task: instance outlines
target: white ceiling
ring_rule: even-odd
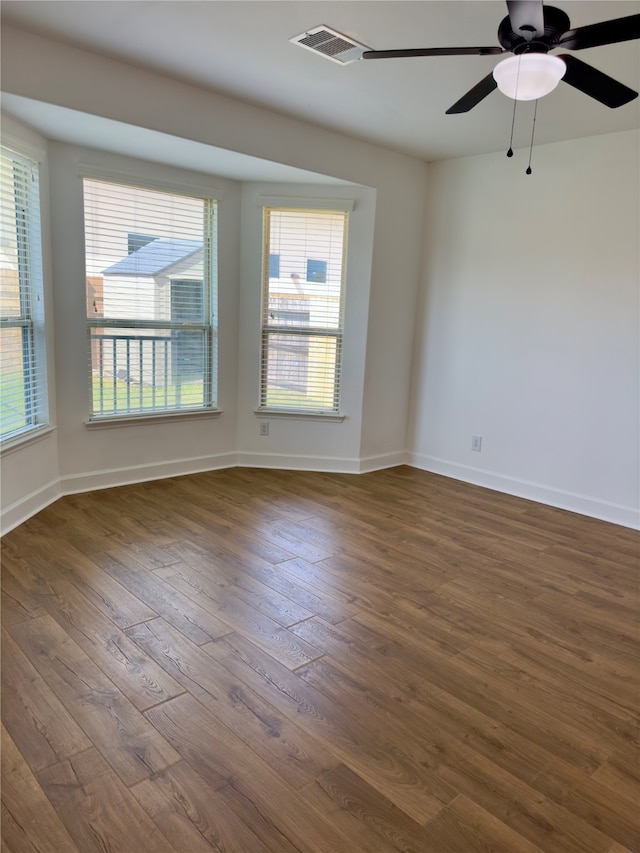
[[[497,45],[497,26],[508,11],[503,0],[446,0],[442,2],[415,0],[285,0],[106,0],[3,0],[2,19],[25,29],[43,33],[314,123],[431,160],[507,149],[514,103],[496,91],[467,114],[447,116],[444,111],[494,67],[497,57],[464,56],[362,61],[343,67],[288,42],[290,38],[318,25],[326,25],[375,49],[415,47]],[[633,128],[640,126],[640,99],[613,111],[563,83],[539,103],[536,126],[536,144]],[[578,57],[631,87],[640,89],[640,42],[634,41],[580,51]],[[640,12],[640,2],[609,0],[555,0],[576,27]],[[519,104],[513,147],[528,146],[531,132],[532,103]]]
[[[121,122],[10,94],[3,94],[2,103],[3,111],[39,131],[46,138],[73,143],[92,148],[107,150],[114,153],[242,181],[261,181],[304,184],[346,184],[343,180],[290,166],[144,128],[132,126]]]

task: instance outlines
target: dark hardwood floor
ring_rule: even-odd
[[[386,853],[622,853],[640,850],[640,810],[638,622],[640,535],[633,531],[401,466],[363,476],[235,469],[65,497],[7,535],[2,542],[2,832],[4,853],[295,853]]]

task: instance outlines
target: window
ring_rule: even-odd
[[[336,414],[339,410],[346,240],[348,216],[347,211],[264,208],[264,263],[260,397],[259,409],[280,409],[285,411]],[[271,259],[275,254],[280,258],[277,270]]]
[[[306,273],[307,280],[311,282],[326,283],[327,262],[313,259],[308,259],[307,262],[307,275]]]
[[[269,278],[278,278],[280,273],[280,259],[279,255],[275,254],[269,254]]]
[[[48,420],[45,350],[44,312],[39,194],[39,163],[12,151],[2,148],[0,164],[1,202],[0,227],[0,394],[1,436],[3,440],[13,439],[46,425]]]
[[[215,201],[87,178],[84,183],[87,313],[92,420],[212,409],[215,405],[216,370],[215,277],[216,264]]]

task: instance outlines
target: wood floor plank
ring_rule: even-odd
[[[331,800],[338,806],[340,811],[345,811],[355,818],[359,825],[363,825],[372,831],[371,849],[379,850],[384,849],[400,850],[406,853],[423,853],[426,841],[423,827],[410,818],[359,776],[343,764],[334,769],[328,771],[318,778],[316,785]]]
[[[425,828],[425,850],[432,850],[441,853],[495,853],[541,853],[541,849],[530,842],[468,798],[460,795]]]
[[[148,571],[124,550],[117,548],[108,552],[97,554],[94,559],[101,568],[125,587],[153,610],[153,616],[160,615],[195,643],[201,644],[229,633],[232,629],[209,612],[164,582],[157,572]],[[141,619],[137,622],[147,621]]]
[[[331,752],[303,731],[199,647],[191,643],[160,618],[129,629],[129,636],[159,664],[163,666],[194,697],[222,723],[235,733],[263,759],[286,781],[296,788],[303,785],[337,764],[337,760]]]
[[[2,541],[3,720],[14,759],[4,764],[3,848],[12,853],[275,853],[640,853],[640,673],[638,636],[640,533],[405,466],[359,475],[241,468],[214,471],[65,497],[8,533]]]
[[[384,838],[386,826],[379,827],[372,821],[367,820],[362,813],[350,809],[337,798],[333,798],[316,782],[299,790],[301,797],[334,824],[350,841],[348,850],[376,851],[378,853],[396,853],[400,849],[405,853],[413,853],[413,848],[406,845],[406,840],[400,826],[396,827],[396,843],[392,843]],[[390,804],[386,798],[382,798],[388,808]],[[399,846],[404,842],[406,846]]]
[[[214,481],[204,481],[197,484],[182,481],[170,501],[174,517],[182,521],[182,533],[178,539],[184,538],[184,533],[188,532],[190,540],[199,544],[214,545],[219,548],[229,550],[242,556],[251,555],[273,564],[293,558],[293,554],[260,536],[253,528],[252,517],[245,514],[246,503],[240,507],[241,513],[239,517],[237,508],[230,508],[228,500],[220,499],[209,487]],[[256,507],[262,505],[262,501],[257,505],[254,500],[253,513]]]
[[[227,592],[243,601],[277,622],[282,626],[286,627],[311,617],[314,613],[264,584],[247,572],[229,567],[227,562],[209,554],[202,548],[182,541],[172,545],[166,550],[176,558],[176,562],[181,562],[197,572],[209,581],[209,587],[214,593],[217,587],[222,595]]]
[[[179,684],[129,640],[127,636],[109,620],[68,582],[55,580],[57,595],[46,600],[45,609],[83,650],[107,675],[138,710],[143,710],[183,692]]]
[[[103,673],[49,615],[12,626],[11,632],[18,645],[63,705],[99,749],[125,783],[130,785],[178,761],[178,756],[165,740],[157,733]]]
[[[283,581],[301,589],[321,601],[324,605],[336,608],[335,616],[329,618],[320,611],[315,614],[333,623],[355,614],[361,609],[353,592],[345,591],[338,582],[321,569],[318,571],[314,565],[300,558],[296,558],[279,563],[276,567],[277,574]]]
[[[608,713],[617,715],[623,720],[636,718],[638,694],[636,680],[637,666],[621,666],[618,659],[591,652],[586,657],[567,654],[565,649],[544,644],[533,638],[525,642],[514,642],[509,645],[503,643],[494,645],[504,659],[539,679],[569,690],[591,702],[604,706]]]
[[[30,847],[39,853],[84,853],[83,848],[77,848],[20,752],[4,727],[2,727],[2,789],[3,817],[8,816],[8,820],[2,822],[2,838],[3,846],[18,853],[26,853]]]
[[[91,516],[84,499],[77,495],[68,495],[48,505],[42,513],[40,521],[45,523],[46,528],[55,528],[67,542],[74,542],[74,547],[84,554],[91,554],[93,549],[100,550],[112,537],[115,531],[104,523],[101,517]]]
[[[28,548],[32,558],[18,571],[9,563],[9,569],[20,582],[37,598],[57,594],[51,582],[63,576],[101,612],[121,628],[127,627],[158,615],[124,587],[103,571],[72,544],[59,537],[55,538],[55,549],[52,550],[50,538],[40,532],[29,534],[22,547]],[[19,529],[23,538],[25,532]]]
[[[575,595],[569,609],[566,598],[556,593],[546,593],[536,599],[535,606],[549,621],[578,637],[588,635],[590,644],[605,648],[608,653],[637,659],[640,652],[640,639],[636,631],[627,631],[622,627],[625,623],[613,609],[593,607]]]
[[[154,555],[184,534],[180,523],[173,523],[164,510],[155,508],[145,497],[140,486],[129,487],[125,486],[85,494],[82,499],[88,513],[93,517],[99,515],[118,536],[119,544],[130,541],[132,545],[152,547]],[[165,564],[163,559],[160,564]]]
[[[610,750],[608,746],[590,738],[569,721],[551,714],[539,708],[533,709],[519,698],[516,692],[507,688],[496,678],[487,678],[476,671],[473,664],[458,660],[458,656],[444,656],[430,650],[428,664],[429,682],[479,711],[501,723],[542,748],[550,751],[589,773],[594,772],[608,757]],[[379,630],[394,636],[399,632],[402,639],[410,644],[412,632],[398,631],[396,624],[390,629],[382,625],[377,617],[362,613],[352,621],[377,626]]]
[[[166,770],[161,772],[133,787],[132,792],[140,804],[151,817],[177,853],[240,853],[245,850],[254,853],[267,853],[270,849],[229,806],[224,797],[188,764],[183,761]]]
[[[343,706],[338,706],[239,635],[230,635],[217,643],[203,647],[225,666],[291,719],[295,721],[313,736],[331,745],[332,751],[345,763],[365,778],[393,803],[420,823],[430,819],[455,795],[453,791],[440,783],[429,769],[416,762],[380,737],[372,738],[362,731],[358,723]]]
[[[296,633],[309,634],[337,666],[344,668],[360,679],[365,672],[371,703],[376,707],[385,707],[392,713],[410,711],[413,720],[420,720],[425,732],[437,732],[439,736],[449,735],[466,743],[489,760],[526,782],[531,780],[551,762],[553,756],[551,752],[541,747],[451,694],[439,688],[419,673],[428,669],[428,660],[417,659],[404,645],[390,651],[397,643],[389,639],[384,646],[370,647],[365,643],[361,628],[352,634],[349,629],[357,625],[349,619],[338,626],[329,626],[314,618],[295,627]]]
[[[160,569],[155,574],[164,580],[180,594],[195,602],[200,601],[202,605],[212,617],[224,622],[227,627],[227,632],[239,630],[259,646],[267,651],[277,660],[290,669],[294,669],[320,656],[320,651],[299,638],[282,626],[250,605],[233,595],[219,590],[211,580],[184,564],[177,564],[166,569]]]
[[[18,581],[16,576],[26,572],[26,561],[17,559],[3,551],[2,556],[1,591],[1,623],[6,627],[16,622],[43,615],[45,612],[39,600],[28,591],[25,586]],[[8,571],[8,562],[15,562],[15,574]]]
[[[69,580],[69,572],[58,575],[51,574],[42,580],[41,587],[46,581],[47,595],[38,595],[42,603],[40,610],[51,615],[74,640],[106,673],[140,711],[182,692],[178,685],[163,671],[141,654],[116,625],[91,603]]]
[[[623,799],[633,802],[640,800],[640,750],[628,749],[623,752],[613,753],[607,760],[593,775],[594,779],[613,793],[619,793]],[[640,825],[637,831],[640,837]]]
[[[519,696],[533,708],[538,707],[546,713],[565,714],[573,719],[583,732],[591,734],[611,751],[631,746],[640,747],[640,731],[632,714],[612,713],[612,703],[605,697],[599,697],[585,690],[577,698],[574,690],[556,679],[545,677],[541,678],[530,668],[523,668],[516,657],[501,643],[483,641],[461,653],[459,661],[472,661],[476,672],[486,673],[508,689],[517,682]]]
[[[239,549],[237,554],[217,546],[208,548],[206,552],[214,559],[217,569],[216,575],[224,579],[228,577],[239,589],[254,588],[252,581],[258,583],[257,590],[265,588],[274,592],[281,598],[290,602],[289,607],[296,604],[300,609],[295,612],[295,622],[317,614],[331,623],[337,623],[357,612],[357,608],[352,605],[347,596],[340,596],[336,592],[330,593],[326,590],[320,591],[304,583],[304,561],[290,560],[274,564]],[[178,553],[172,545],[169,550],[173,553]],[[204,550],[199,544],[198,550]],[[184,562],[191,564],[186,558]],[[289,625],[294,623],[288,620]]]
[[[44,770],[39,775],[40,782],[81,853],[160,853],[176,853],[134,797],[94,748]]]
[[[539,788],[527,785],[479,755],[462,743],[444,742],[439,743],[439,763],[438,773],[459,792],[546,853],[605,853],[612,839],[589,823],[540,793]]]
[[[406,624],[411,611],[416,609],[411,602],[394,592],[395,579],[392,570],[386,575],[373,572],[369,561],[365,558],[359,558],[344,554],[339,557],[315,563],[295,561],[280,564],[279,568],[288,573],[294,580],[299,577],[313,589],[340,597],[357,607],[358,612],[395,613],[399,606],[407,607],[407,612],[401,614],[402,623]],[[444,637],[435,627],[431,634],[444,641],[456,641],[452,631],[448,631]],[[465,639],[460,648],[469,642]]]
[[[611,837],[629,840],[631,829],[618,819],[618,832],[613,832],[611,822],[607,823],[608,837],[592,829],[594,814],[601,823],[611,814],[611,821],[615,820],[616,810],[611,799],[607,804],[600,800],[599,807],[581,810],[590,819],[587,826],[574,812],[564,813],[557,802],[543,802],[535,790],[454,738],[438,733],[433,740],[428,735],[421,738],[420,718],[409,711],[394,711],[392,702],[385,702],[381,694],[322,658],[297,673],[337,702],[346,701],[363,727],[383,733],[393,727],[393,733],[422,764],[430,763],[453,787],[481,804],[486,810],[496,814],[496,807],[491,799],[479,799],[486,792],[493,792],[502,783],[498,809],[507,804],[496,816],[544,849],[551,852],[604,851]],[[560,825],[564,828],[539,837],[536,829],[546,821],[550,825]],[[474,766],[482,793],[472,786],[466,787],[470,767]],[[629,811],[630,804],[621,810],[620,817]],[[514,814],[521,818],[521,823],[515,825]],[[458,775],[460,767],[464,767],[464,778]],[[539,779],[549,774],[542,771]],[[377,728],[372,721],[378,719]]]
[[[593,778],[584,779],[580,773],[563,763],[554,761],[543,771],[537,775],[532,785],[546,797],[583,821],[596,828],[635,853],[640,853],[640,797],[636,788],[635,795],[629,789],[623,793]],[[637,760],[638,751],[634,753]]]
[[[11,814],[3,802],[0,802],[0,841],[1,849],[6,853],[38,853],[38,849],[34,846],[35,840],[31,841],[29,837],[29,826],[25,827],[20,826]]]
[[[32,770],[39,770],[92,746],[90,740],[36,670],[4,628],[2,634],[2,711],[3,723]]]
[[[190,696],[181,696],[144,713],[191,765],[218,791],[223,795],[228,803],[269,848],[283,851],[312,849],[305,840],[305,832],[311,827],[318,853],[347,849],[347,839],[325,819],[312,808],[307,808],[295,789],[285,784],[264,762],[256,761],[246,746]],[[257,814],[261,818],[258,825],[254,819]],[[302,814],[307,828],[301,822]]]

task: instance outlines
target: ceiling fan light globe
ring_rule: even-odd
[[[558,57],[542,53],[531,53],[518,55],[503,60],[496,65],[493,71],[494,78],[500,91],[508,97],[518,100],[533,100],[545,96],[554,90],[566,72],[566,64]]]

